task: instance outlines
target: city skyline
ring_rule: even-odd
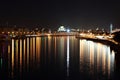
[[[40,1],[32,0],[5,0],[0,2],[0,76],[0,80],[27,80],[31,79],[44,80],[90,80],[119,80],[120,70],[120,63],[119,65],[120,59],[120,5],[118,0],[38,0]]]
[[[120,17],[119,12],[120,14],[119,8],[120,10],[119,2],[116,0],[105,0],[107,1],[99,0],[89,0],[71,1],[64,1],[60,0],[54,1],[56,0],[48,1],[49,0],[41,1],[11,1],[5,0],[7,1],[1,1],[0,6],[1,13],[0,14],[0,24],[6,24],[8,21],[8,24],[13,25],[18,25],[16,26],[22,25],[29,26],[38,25],[42,27],[52,28],[56,28],[60,26],[61,25],[67,26],[73,28],[83,28],[88,29],[93,28],[91,29],[98,27],[108,29],[111,23],[117,28],[119,28],[120,24],[119,23]]]

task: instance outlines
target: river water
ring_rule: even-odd
[[[120,60],[120,59],[115,57],[120,55],[116,55],[120,52],[113,50],[109,45],[105,45],[101,43],[91,41],[82,39],[78,39],[73,36],[65,36],[53,37],[49,36],[47,37],[32,37],[24,39],[13,39],[8,42],[9,41],[4,41],[0,42],[0,80],[30,80],[28,79],[35,80],[33,79],[42,80],[90,80],[110,80],[110,79],[114,80],[118,79],[119,73],[119,68],[120,64],[118,64]]]

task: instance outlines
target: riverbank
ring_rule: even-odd
[[[96,38],[84,37],[80,36],[76,36],[77,39],[83,39],[92,41],[101,43],[107,45],[109,45],[111,49],[118,51],[120,51],[120,43],[116,42],[113,40],[101,39]]]

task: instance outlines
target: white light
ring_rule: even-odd
[[[70,32],[70,29],[67,29],[67,32]]]
[[[59,27],[63,29],[65,27],[63,26]]]
[[[69,54],[69,35],[67,38],[67,76],[69,76],[69,59],[70,61],[69,57],[70,59]]]

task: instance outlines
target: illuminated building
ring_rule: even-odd
[[[58,32],[65,32],[66,30],[64,26],[60,26],[58,29]]]

